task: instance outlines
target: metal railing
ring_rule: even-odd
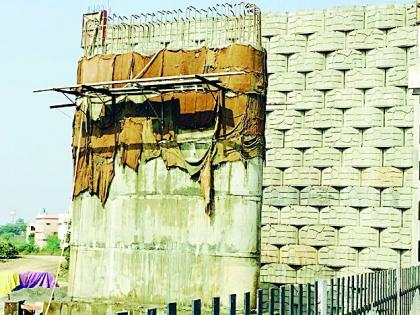
[[[210,307],[203,307],[200,299],[192,301],[190,312],[194,315],[209,314],[218,315],[227,311],[228,315],[241,314],[298,315],[348,315],[363,314],[410,315],[415,295],[420,293],[420,265],[408,268],[387,270],[325,280],[321,280],[311,284],[286,285],[279,287],[273,287],[268,290],[258,289],[256,299],[255,308],[251,308],[251,293],[245,293],[240,302],[236,294],[230,294],[227,307],[221,308],[220,297],[214,297]],[[167,315],[174,315],[178,313],[177,303],[168,303],[165,310]],[[157,307],[145,310],[147,315],[156,315],[158,311]],[[128,315],[130,312],[119,312],[118,315]],[[184,305],[181,312],[186,313]],[[163,310],[159,309],[159,313],[163,313]]]

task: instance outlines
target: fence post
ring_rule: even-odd
[[[289,286],[289,315],[295,315],[294,294],[294,285],[292,284],[290,285]]]
[[[177,304],[175,303],[169,303],[167,306],[167,315],[176,315],[177,313]]]
[[[285,287],[283,286],[280,287],[279,308],[279,315],[285,315],[286,313],[285,292]]]
[[[269,291],[269,311],[268,309],[269,315],[274,315],[275,311],[274,309],[275,305],[275,290],[274,288],[270,288]]]
[[[236,313],[236,294],[231,294],[230,296],[230,300],[229,315],[235,315]]]
[[[319,298],[318,305],[318,314],[323,315],[327,315],[327,306],[328,302],[327,293],[328,282],[323,280],[318,282],[318,300]]]
[[[299,315],[303,315],[303,284],[299,284],[298,287],[298,313]]]
[[[330,293],[331,291],[330,296],[330,315],[333,315],[334,313],[334,279],[330,279]]]
[[[306,304],[307,302],[306,308],[307,306],[307,315],[311,315],[311,306],[312,302],[311,297],[311,284],[307,284],[306,287],[307,296],[306,299],[307,297],[307,301]]]
[[[257,314],[262,315],[263,313],[263,291],[264,290],[260,289],[258,290],[257,291]]]
[[[156,315],[157,313],[157,309],[155,308],[151,309],[148,309],[146,312],[147,315]]]
[[[250,292],[246,292],[244,295],[244,315],[250,315],[251,310],[250,309]]]
[[[401,268],[397,268],[396,273],[397,291],[396,295],[397,303],[397,315],[401,315]]]
[[[192,314],[195,315],[201,315],[201,300],[199,299],[197,300],[193,300],[192,307]],[[154,315],[156,315],[155,313]]]
[[[220,297],[213,297],[212,308],[212,315],[219,315],[220,313]]]

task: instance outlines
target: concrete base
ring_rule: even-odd
[[[214,213],[209,217],[204,210],[204,200],[200,194],[199,183],[191,179],[187,173],[178,169],[167,169],[160,158],[141,165],[137,173],[130,169],[117,166],[106,206],[102,207],[97,197],[84,194],[75,200],[72,227],[72,238],[69,292],[69,297],[79,300],[120,302],[125,303],[163,305],[174,301],[190,305],[193,299],[202,299],[204,303],[210,303],[213,296],[219,296],[222,303],[226,302],[230,294],[235,293],[239,296],[248,291],[254,293],[258,283],[259,269],[259,234],[262,178],[262,159],[256,158],[249,161],[246,168],[242,162],[226,163],[214,170]]]
[[[160,314],[166,314],[166,309],[161,304],[157,307],[153,305],[146,306],[142,306],[126,303],[121,303],[113,302],[115,303],[99,302],[73,301],[53,301],[49,309],[48,315],[114,315],[122,314],[137,315],[144,315],[149,308],[157,308],[157,312]],[[177,314],[191,314],[191,304],[186,305],[178,304],[177,307]],[[211,309],[211,305],[204,305],[202,307],[202,312],[210,315]],[[229,311],[225,308],[221,308],[220,312],[225,314]],[[46,305],[44,305],[44,315],[45,313]]]

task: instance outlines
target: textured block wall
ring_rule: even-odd
[[[261,241],[261,282],[278,284],[311,282],[317,278],[327,278],[378,269],[409,265],[411,261],[414,183],[412,170],[415,158],[413,143],[413,115],[417,100],[407,88],[407,68],[417,62],[417,33],[415,25],[415,4],[336,8],[324,10],[264,14],[262,22],[263,42],[268,53],[267,63],[269,76],[266,129],[266,166],[264,172],[264,183]]]

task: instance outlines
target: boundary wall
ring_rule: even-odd
[[[418,107],[418,100],[408,88],[408,67],[418,64],[416,18],[415,3],[409,4],[344,7],[321,10],[262,14],[262,42],[267,51],[268,82],[266,132],[266,165],[264,171],[261,240],[261,282],[275,284],[311,282],[318,278],[329,278],[387,268],[406,267],[417,261],[417,208],[413,212],[413,206],[417,204],[418,136],[413,131],[414,110]]]

